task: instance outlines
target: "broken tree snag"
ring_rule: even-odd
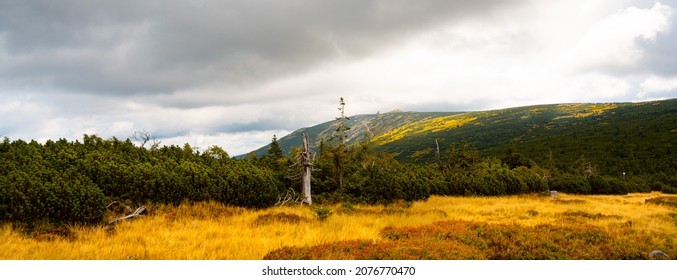
[[[134,218],[139,217],[139,216],[147,213],[147,208],[146,210],[145,206],[140,206],[142,207],[137,208],[134,212],[128,215],[114,219],[107,224],[108,226],[112,226],[121,221]]]
[[[302,180],[302,193],[305,203],[312,205],[311,190],[311,175],[312,161],[310,153],[308,136],[306,134],[302,134],[303,139],[302,162],[303,171]]]

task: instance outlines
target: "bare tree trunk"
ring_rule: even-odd
[[[310,205],[312,205],[311,190],[311,173],[312,163],[310,153],[308,136],[306,134],[302,134],[303,138],[302,162],[303,164],[302,187],[302,194],[304,198],[304,201]]]
[[[435,139],[436,145],[436,156],[438,164],[439,169],[443,176],[445,175],[445,172],[444,167],[442,163],[441,156],[440,152],[439,143],[437,139]]]
[[[338,133],[339,139],[338,149],[336,152],[336,165],[338,173],[339,185],[339,189],[342,193],[346,190],[344,189],[343,168],[343,161],[345,148],[345,144],[346,132],[349,128],[345,124],[345,120],[349,119],[345,115],[345,102],[342,96],[340,99],[340,106],[338,109],[341,114],[340,118],[337,118],[338,122],[338,127],[336,131]]]

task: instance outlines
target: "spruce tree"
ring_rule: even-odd
[[[284,157],[284,153],[280,147],[276,137],[276,135],[274,135],[271,142],[270,146],[267,152],[267,156],[275,161]]]

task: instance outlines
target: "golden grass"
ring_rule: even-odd
[[[321,223],[311,208],[295,205],[259,210],[250,210],[226,206],[211,202],[177,206],[147,205],[151,215],[121,223],[111,231],[102,226],[70,226],[71,236],[45,239],[30,237],[6,224],[0,228],[0,259],[262,259],[268,252],[287,246],[310,246],[346,240],[382,240],[381,231],[387,227],[428,225],[440,221],[456,220],[526,226],[545,224],[561,226],[586,224],[602,228],[611,235],[627,233],[628,227],[640,239],[667,253],[672,257],[677,255],[677,209],[664,205],[645,203],[646,199],[662,196],[677,197],[658,193],[622,196],[584,196],[560,194],[559,200],[533,195],[494,197],[432,197],[427,201],[410,205],[370,206],[361,205],[346,207],[339,204],[332,206],[333,215]]]
[[[372,141],[379,145],[390,143],[398,140],[404,137],[424,133],[433,132],[437,132],[449,129],[453,129],[475,121],[478,117],[469,117],[465,114],[459,114],[457,115],[425,118],[415,122],[405,124],[373,138]]]
[[[595,115],[599,115],[608,110],[614,109],[618,107],[618,104],[571,104],[559,105],[558,107],[571,114],[571,115],[557,117],[554,119],[573,118],[583,118]]]

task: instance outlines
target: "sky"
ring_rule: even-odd
[[[295,130],[337,118],[339,97],[345,98],[347,115],[377,113],[399,109],[407,111],[473,111],[529,105],[577,102],[634,102],[677,97],[677,0],[650,1],[600,0],[478,0],[474,1],[392,0],[197,0],[117,0],[0,0],[0,136],[14,140],[81,139],[84,134],[127,139],[136,131],[148,131],[165,145],[189,145],[203,150],[213,145],[222,147],[231,155],[246,153],[269,143],[274,134],[279,138]]]

